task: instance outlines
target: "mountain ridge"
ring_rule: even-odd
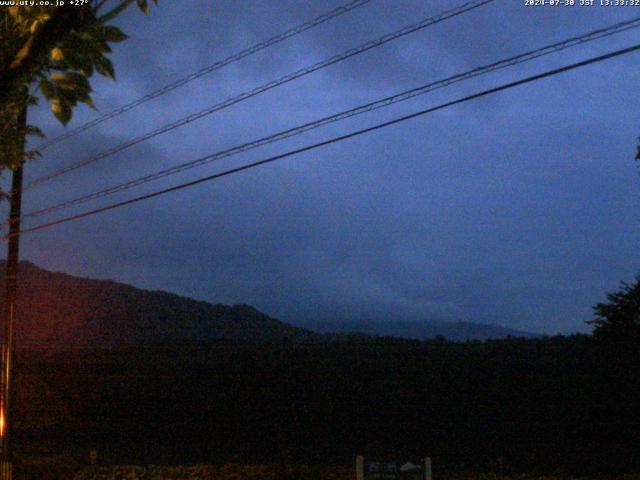
[[[248,305],[231,305],[213,304],[180,296],[171,292],[146,290],[110,280],[89,279],[43,269],[30,262],[20,262],[18,280],[18,318],[15,327],[17,345],[25,347],[84,347],[115,346],[132,343],[163,343],[220,340],[240,342],[298,341],[314,339],[317,334],[304,329],[292,326],[271,317]],[[0,279],[0,288],[4,288],[4,279]],[[6,262],[0,261],[0,269]]]
[[[450,341],[484,340],[510,337],[519,337],[532,338],[544,336],[531,332],[508,328],[493,324],[457,320],[453,321],[427,319],[423,320],[406,320],[394,318],[391,322],[377,319],[366,319],[344,320],[339,319],[326,321],[311,321],[294,324],[321,333],[326,333],[338,331],[345,333],[352,332],[360,332],[367,335],[396,337],[420,340],[429,340],[440,336]]]
[[[349,329],[344,322],[329,321],[314,325],[315,331],[303,322],[286,323],[270,316],[247,304],[225,305],[206,302],[159,290],[147,290],[111,280],[91,279],[43,269],[27,260],[19,263],[18,290],[18,320],[15,325],[16,343],[21,348],[61,348],[110,347],[128,344],[162,344],[166,343],[223,341],[237,343],[356,341],[369,341],[381,336],[391,336],[422,340],[442,335],[451,340],[461,340],[505,337],[514,333],[526,333],[485,325],[485,334],[453,334],[456,324],[442,324],[429,336],[422,332],[412,331],[405,323],[381,322],[366,325],[358,324]],[[4,269],[6,262],[0,259],[0,269]],[[0,288],[4,289],[4,279],[0,277]],[[466,325],[477,325],[461,322],[457,328]],[[330,325],[337,327],[331,331]],[[489,330],[493,335],[485,335]]]

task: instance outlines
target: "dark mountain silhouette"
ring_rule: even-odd
[[[476,323],[459,321],[426,320],[422,321],[412,320],[399,320],[394,318],[393,321],[373,320],[346,320],[310,321],[299,325],[318,332],[361,332],[366,335],[399,337],[404,338],[422,340],[428,340],[441,336],[451,341],[481,340],[505,338],[510,336],[515,337],[535,338],[542,336],[529,332],[511,329],[491,324]]]
[[[87,279],[45,270],[29,262],[21,262],[19,267],[18,286],[18,311],[19,319],[16,323],[16,344],[20,347],[77,347],[112,346],[133,343],[165,343],[222,340],[233,342],[299,341],[315,337],[314,333],[276,320],[247,305],[215,305],[160,291],[148,291],[112,281]],[[4,272],[5,262],[1,261],[0,268]],[[3,278],[0,284],[4,289]]]
[[[161,344],[219,341],[242,343],[350,341],[366,341],[378,336],[393,336],[417,339],[427,339],[441,335],[451,340],[498,338],[509,336],[529,336],[525,333],[488,325],[464,323],[358,322],[318,322],[305,328],[291,325],[272,318],[248,305],[232,305],[212,304],[160,291],[150,291],[107,280],[87,279],[41,269],[32,263],[24,261],[19,265],[18,308],[19,320],[16,324],[16,344],[20,347],[47,347],[68,348],[113,346],[138,343]],[[5,262],[0,260],[0,272],[4,272]],[[0,288],[4,287],[4,280],[0,278]]]

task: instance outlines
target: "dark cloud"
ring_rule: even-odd
[[[44,267],[173,291],[213,302],[248,303],[285,320],[332,317],[451,318],[498,323],[515,328],[553,333],[583,330],[593,304],[638,270],[638,175],[633,160],[639,105],[633,77],[640,62],[636,54],[452,108],[362,137],[224,179],[24,237],[23,255]],[[619,7],[525,8],[521,2],[501,1],[412,35],[269,92],[133,148],[26,195],[26,205],[34,208],[204,155],[332,113],[630,17],[635,11]],[[105,112],[190,72],[336,6],[341,2],[223,0],[216,2],[163,2],[146,17],[132,10],[120,22],[132,38],[115,51],[118,82],[96,79],[96,104]],[[28,169],[30,178],[101,151],[106,147],[455,5],[448,1],[377,1],[284,43],[196,81],[55,148]],[[632,43],[638,33],[627,33],[483,77],[386,109],[143,187],[138,194],[260,158],[541,71]],[[52,135],[62,131],[44,107],[31,116]],[[93,116],[90,111],[79,109],[70,128]]]

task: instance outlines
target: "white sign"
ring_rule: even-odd
[[[430,457],[426,457],[423,461],[381,461],[370,459],[366,459],[362,456],[356,456],[356,476],[357,480],[432,480],[431,463]]]

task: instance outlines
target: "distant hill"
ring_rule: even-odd
[[[496,325],[458,321],[452,322],[434,320],[416,321],[389,319],[389,321],[375,320],[350,320],[310,321],[303,324],[305,328],[319,332],[339,332],[343,333],[356,332],[376,336],[388,336],[422,340],[434,339],[438,336],[442,336],[451,341],[481,340],[505,338],[509,336],[531,338],[541,336],[530,332],[510,329]]]
[[[29,262],[21,262],[19,267],[18,304],[19,319],[16,323],[16,344],[21,347],[78,347],[113,346],[134,343],[154,343],[195,342],[213,340],[240,342],[299,341],[320,337],[310,331],[292,326],[272,318],[247,305],[216,305],[160,291],[148,291],[112,281],[87,279],[45,270]],[[0,260],[0,271],[4,272],[6,262]],[[4,278],[0,283],[4,295]]]
[[[232,305],[212,304],[161,291],[148,291],[112,281],[88,279],[45,270],[25,261],[19,265],[18,308],[19,319],[16,323],[16,340],[19,347],[69,348],[115,346],[136,343],[154,344],[220,341],[239,343],[354,341],[365,342],[377,336],[390,336],[414,339],[431,339],[439,335],[454,341],[473,339],[502,338],[509,336],[534,336],[526,332],[521,332],[491,325],[468,323],[384,321],[318,322],[294,326],[273,318],[248,305]],[[0,260],[0,272],[4,272],[5,262]],[[0,277],[0,288],[4,289],[4,279]]]

